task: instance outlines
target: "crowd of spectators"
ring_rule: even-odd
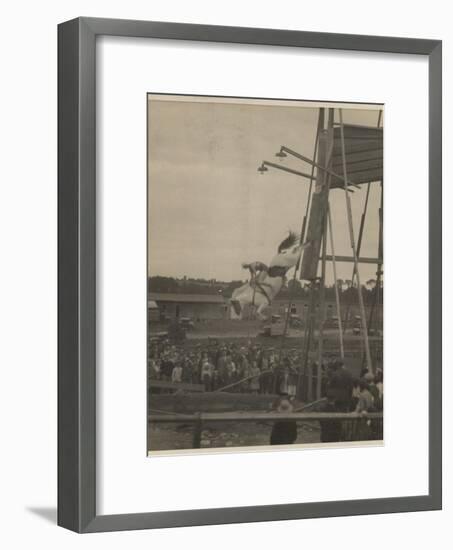
[[[377,369],[376,374],[370,373],[367,368],[363,368],[359,378],[354,378],[341,360],[335,360],[328,366],[328,377],[325,395],[325,399],[318,408],[319,412],[340,413],[357,413],[364,417],[361,422],[354,424],[333,419],[324,420],[320,421],[321,433],[320,438],[322,442],[335,442],[345,440],[359,440],[382,439],[382,419],[367,420],[368,413],[383,412],[383,373],[382,369]]]
[[[326,443],[330,442],[376,440],[382,439],[382,418],[369,418],[367,413],[382,412],[383,408],[383,371],[378,369],[375,376],[364,368],[358,379],[354,378],[341,360],[335,359],[326,365],[325,373],[326,377],[325,392],[322,399],[314,405],[317,412],[332,413],[357,413],[353,421],[336,418],[332,416],[320,420],[320,441]],[[275,422],[272,429],[270,440],[271,445],[293,444],[297,439],[297,422],[287,417],[286,419]],[[275,403],[275,411],[289,413],[294,412],[294,407],[288,395],[281,395]]]
[[[291,348],[281,350],[273,347],[265,347],[251,340],[245,343],[226,342],[210,339],[205,343],[193,346],[177,345],[165,340],[153,344],[150,349],[149,360],[149,378],[176,383],[203,384],[205,391],[226,391],[259,394],[278,394],[294,400],[303,365],[303,353],[301,349]],[[344,362],[335,357],[327,357],[321,368],[322,377],[321,395],[326,398],[330,408],[338,412],[351,412],[378,411],[382,410],[383,396],[383,374],[381,369],[374,375],[364,369],[358,378],[354,378]],[[316,365],[310,365],[315,373],[317,372]]]
[[[279,395],[274,408],[280,412],[292,412],[295,406],[298,384],[304,386],[306,379],[301,378],[303,371],[303,351],[295,348],[283,349],[263,346],[253,341],[237,343],[210,339],[206,342],[190,346],[174,344],[168,340],[157,341],[150,347],[148,370],[150,379],[179,384],[202,384],[205,391],[226,391],[241,393]],[[333,413],[358,413],[362,416],[383,410],[383,371],[379,368],[374,375],[364,367],[358,377],[354,377],[344,362],[334,355],[326,357],[321,369],[321,401],[314,403],[313,411]],[[358,424],[361,433],[352,433],[344,421],[329,418],[320,422],[320,439],[323,443],[351,440],[382,439],[382,420],[365,420]],[[298,438],[296,421],[285,420],[274,423],[270,443],[274,445],[292,443]],[[314,374],[318,371],[316,363],[310,365]]]
[[[198,344],[191,348],[175,345],[167,341],[159,342],[151,347],[149,362],[149,378],[177,383],[182,382],[194,384],[203,384],[205,391],[215,391],[225,388],[234,392],[261,393],[284,393],[294,397],[296,393],[297,380],[301,359],[301,352],[295,349],[284,350],[280,359],[280,350],[271,347],[265,348],[250,341],[245,344],[229,343],[220,343],[216,339],[204,344]]]

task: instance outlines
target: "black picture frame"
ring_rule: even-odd
[[[442,509],[441,442],[441,305],[441,254],[442,68],[442,43],[438,40],[318,33],[283,30],[89,18],[82,17],[60,24],[58,31],[58,124],[59,128],[58,149],[58,256],[58,317],[58,524],[77,533],[295,519]],[[288,504],[98,516],[96,509],[96,103],[95,95],[96,69],[96,37],[101,35],[158,38],[163,39],[357,51],[379,52],[428,56],[429,62],[429,494],[391,498]]]

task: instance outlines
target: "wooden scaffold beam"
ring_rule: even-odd
[[[358,257],[355,240],[354,233],[351,202],[349,194],[347,191],[347,185],[344,186],[350,241],[350,243],[354,259],[354,271],[356,275],[357,283],[359,305],[361,314],[361,321],[362,333],[365,349],[365,350],[368,371],[374,372],[371,357],[368,337],[367,322],[364,305],[360,275],[358,267]],[[346,156],[344,136],[342,109],[339,109],[341,143],[343,167],[343,174],[344,180],[348,180],[347,171]]]

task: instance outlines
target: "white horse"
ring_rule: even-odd
[[[258,261],[250,263],[244,263],[243,267],[249,269],[251,274],[251,280],[235,290],[230,301],[233,308],[236,314],[241,317],[244,307],[248,305],[255,306],[257,315],[261,321],[267,318],[262,312],[271,305],[272,301],[284,285],[287,272],[298,263],[302,250],[308,246],[308,244],[302,245],[295,233],[290,232],[289,236],[279,245],[277,254],[273,258],[268,266]]]

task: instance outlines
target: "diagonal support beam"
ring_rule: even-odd
[[[328,168],[323,166],[311,159],[283,145],[280,150],[282,152],[287,153],[325,172],[331,176],[339,179],[344,182],[345,181],[344,177],[336,173]],[[359,185],[355,184],[349,180],[348,183],[349,186],[353,186],[360,189]]]

